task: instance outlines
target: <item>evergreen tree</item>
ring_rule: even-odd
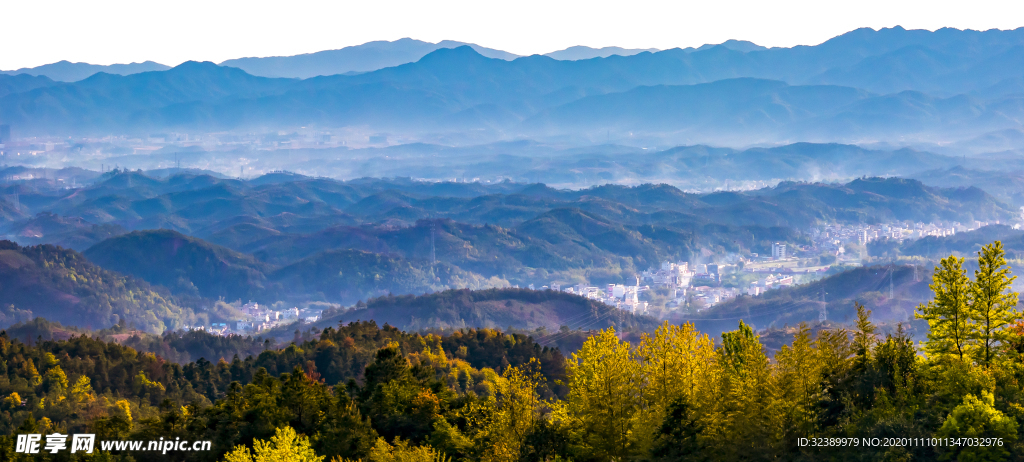
[[[855,302],[856,311],[857,311],[856,331],[854,335],[854,347],[855,351],[858,356],[867,358],[869,352],[877,340],[875,336],[876,326],[870,321],[871,311],[866,309],[861,303]]]
[[[1007,264],[1001,241],[995,241],[978,252],[979,269],[975,271],[975,279],[970,286],[970,307],[969,314],[976,327],[972,330],[972,338],[977,342],[978,348],[976,355],[978,364],[987,368],[991,366],[997,351],[996,345],[1008,339],[1010,326],[1020,315],[1015,310],[1018,299],[1018,293],[1011,291],[1011,285],[1017,276],[1010,276],[1010,268]]]
[[[971,338],[974,327],[968,303],[971,285],[963,267],[964,259],[953,256],[940,260],[940,266],[936,267],[933,282],[930,286],[934,293],[934,299],[919,307],[915,317],[927,320],[930,328],[924,347],[927,353],[933,357],[952,356],[962,361],[971,353],[974,343]]]
[[[671,461],[690,460],[694,461],[713,460],[710,453],[706,451],[707,445],[702,434],[705,429],[704,418],[690,406],[685,395],[673,401],[668,407],[665,418],[657,434],[650,452],[653,461]]]

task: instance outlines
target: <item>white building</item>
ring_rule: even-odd
[[[786,259],[786,244],[777,242],[772,245],[772,257],[776,259]]]

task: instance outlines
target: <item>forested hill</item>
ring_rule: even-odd
[[[182,296],[232,300],[255,300],[263,304],[281,301],[303,303],[312,300],[351,305],[358,301],[389,294],[420,294],[455,288],[479,288],[510,285],[507,281],[496,277],[487,278],[447,263],[431,264],[422,260],[408,260],[391,253],[377,253],[354,249],[326,249],[284,266],[264,262],[246,254],[171,230],[149,230],[134,232],[102,241],[86,250],[83,255],[101,266],[169,288],[174,293]],[[324,247],[330,247],[329,243],[320,243]]]
[[[197,320],[196,314],[164,289],[158,289],[145,282],[98,267],[76,252],[49,245],[21,247],[11,241],[0,241],[0,324],[6,325],[40,316],[59,320],[64,324],[96,329],[116,324],[122,320],[147,331],[158,332],[195,324]]]
[[[318,325],[326,326],[359,320],[373,320],[381,324],[386,323],[404,330],[441,329],[451,330],[472,327],[484,327],[532,331],[537,333],[539,341],[553,343],[563,326],[571,330],[594,330],[612,327],[623,332],[651,332],[657,327],[658,321],[651,317],[633,314],[577,295],[551,290],[538,291],[525,289],[508,288],[472,291],[468,290],[453,290],[418,296],[388,296],[371,299],[364,306],[361,302],[356,308],[335,314],[327,313]]]
[[[270,266],[251,257],[171,230],[139,231],[105,240],[85,251],[84,255],[97,264],[124,274],[131,274],[154,284],[158,284],[186,294],[211,298],[224,297],[230,300],[252,298],[263,291]]]
[[[731,329],[740,319],[760,329],[796,326],[803,322],[815,322],[819,317],[824,302],[828,321],[835,325],[848,325],[856,319],[855,303],[859,303],[872,310],[877,320],[889,323],[906,322],[912,320],[916,306],[927,301],[932,295],[929,285],[932,273],[931,267],[916,267],[909,265],[887,265],[855,268],[806,284],[773,290],[756,297],[744,295],[722,303],[696,315],[677,314],[669,320],[678,323],[689,321],[705,332],[719,332]],[[893,297],[889,298],[891,284]]]
[[[811,243],[801,230],[823,223],[862,223],[1008,220],[1013,210],[976,188],[942,189],[899,178],[863,178],[844,184],[787,182],[758,190],[693,194],[665,184],[605,185],[579,190],[556,189],[540,184],[427,183],[408,180],[363,179],[345,182],[277,173],[247,181],[183,173],[163,179],[120,170],[104,174],[95,184],[72,190],[40,181],[31,189],[22,184],[0,188],[4,194],[20,193],[24,217],[0,224],[0,230],[23,244],[51,243],[86,251],[89,258],[107,268],[165,286],[182,296],[299,304],[312,300],[346,305],[387,294],[418,294],[446,289],[586,283],[591,284],[625,283],[637,273],[666,261],[692,261],[704,254],[769,253],[773,241],[803,246]],[[763,152],[750,158],[772,157]],[[112,237],[133,230],[140,233]]]
[[[996,240],[1002,243],[1007,254],[1008,259],[1017,260],[1024,258],[1024,230],[1016,229],[1010,226],[999,224],[986,226],[972,231],[943,237],[927,236],[917,240],[900,242],[893,240],[879,240],[869,243],[868,250],[872,256],[887,258],[896,258],[902,256],[912,256],[937,259],[953,254],[971,260],[983,246]]]

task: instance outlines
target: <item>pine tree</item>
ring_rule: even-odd
[[[1003,247],[1000,241],[995,241],[978,252],[979,269],[975,271],[975,279],[970,286],[970,317],[976,326],[972,333],[972,338],[978,343],[977,362],[987,368],[992,364],[996,351],[996,344],[1008,340],[1010,325],[1020,316],[1014,309],[1018,300],[1018,293],[1012,291],[1011,286],[1016,277],[1010,275],[1010,268],[1007,264]]]
[[[860,357],[866,358],[869,356],[871,349],[877,340],[875,336],[876,326],[870,321],[871,311],[866,309],[861,303],[855,302],[857,317],[856,325],[857,329],[854,335],[854,346],[856,354]]]
[[[964,259],[950,256],[940,261],[940,266],[936,267],[933,282],[930,286],[936,296],[926,304],[919,306],[915,318],[927,320],[930,328],[924,346],[927,353],[934,357],[950,355],[962,361],[969,355],[974,343],[970,338],[974,327],[970,315],[968,300],[971,284],[963,268]]]

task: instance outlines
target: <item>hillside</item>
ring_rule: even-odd
[[[359,301],[391,294],[423,294],[454,288],[478,289],[507,286],[509,282],[496,277],[486,278],[447,264],[432,265],[424,261],[409,261],[398,257],[356,250],[327,250],[274,271],[267,276],[272,288],[262,295],[264,299],[276,299],[302,302],[312,300],[351,305]]]
[[[611,326],[621,331],[653,331],[659,323],[654,318],[636,315],[578,296],[561,292],[518,289],[490,289],[481,291],[453,290],[419,296],[386,296],[370,300],[363,306],[328,316],[315,324],[326,326],[360,320],[372,320],[381,325],[386,324],[405,330],[442,329],[446,330],[473,327],[484,327],[532,331],[557,337],[563,325],[572,330],[604,329]],[[541,337],[542,342],[555,342],[556,338]]]
[[[810,244],[802,230],[823,223],[1008,220],[1013,211],[977,188],[941,189],[898,178],[862,178],[845,184],[785,182],[774,187],[742,192],[689,193],[665,184],[607,185],[578,190],[557,189],[538,184],[500,183],[496,185],[378,180],[339,181],[276,173],[247,181],[186,173],[155,179],[136,172],[109,172],[93,185],[73,190],[40,184],[21,193],[21,201],[36,217],[8,222],[3,229],[22,244],[52,243],[90,249],[85,254],[102,266],[169,288],[181,296],[252,300],[264,303],[305,298],[343,304],[387,294],[416,294],[443,289],[587,283],[627,283],[637,273],[667,260],[688,261],[703,253],[768,253],[772,242],[783,241],[798,245]],[[859,151],[834,147],[829,158]],[[777,150],[807,154],[810,146]]]
[[[833,323],[848,325],[856,320],[855,301],[872,310],[875,321],[892,323],[912,321],[915,307],[931,298],[933,294],[929,288],[931,277],[931,268],[900,265],[862,267],[841,272],[807,284],[769,291],[757,297],[744,295],[718,305],[701,313],[691,315],[679,314],[669,320],[675,322],[692,321],[701,331],[716,332],[731,330],[740,319],[758,329],[776,328],[797,326],[801,322],[818,323],[824,297],[827,319]],[[889,299],[890,281],[892,285],[893,298]]]
[[[49,245],[21,247],[11,241],[0,241],[0,324],[5,326],[39,317],[57,320],[66,325],[97,329],[116,324],[122,320],[128,324],[150,332],[158,332],[195,324],[199,319],[191,308],[182,306],[175,297],[142,281],[98,267],[76,252]]]
[[[54,85],[57,85],[54,81],[44,76],[34,76],[26,74],[8,75],[0,73],[0,97],[15,93],[20,93],[38,88]]]
[[[889,258],[901,256],[922,257],[929,259],[937,259],[952,255],[956,255],[970,259],[976,256],[983,246],[998,240],[1002,242],[1008,259],[1017,260],[1024,258],[1024,231],[1007,226],[996,224],[987,226],[968,232],[943,237],[929,236],[916,240],[901,243],[885,240],[874,242],[867,247],[871,255]]]
[[[247,300],[263,294],[266,286],[266,274],[272,267],[246,255],[170,230],[155,230],[151,231],[137,231],[102,241],[82,253],[93,262],[107,269],[134,276],[155,285],[161,285],[181,294],[212,299]]]

